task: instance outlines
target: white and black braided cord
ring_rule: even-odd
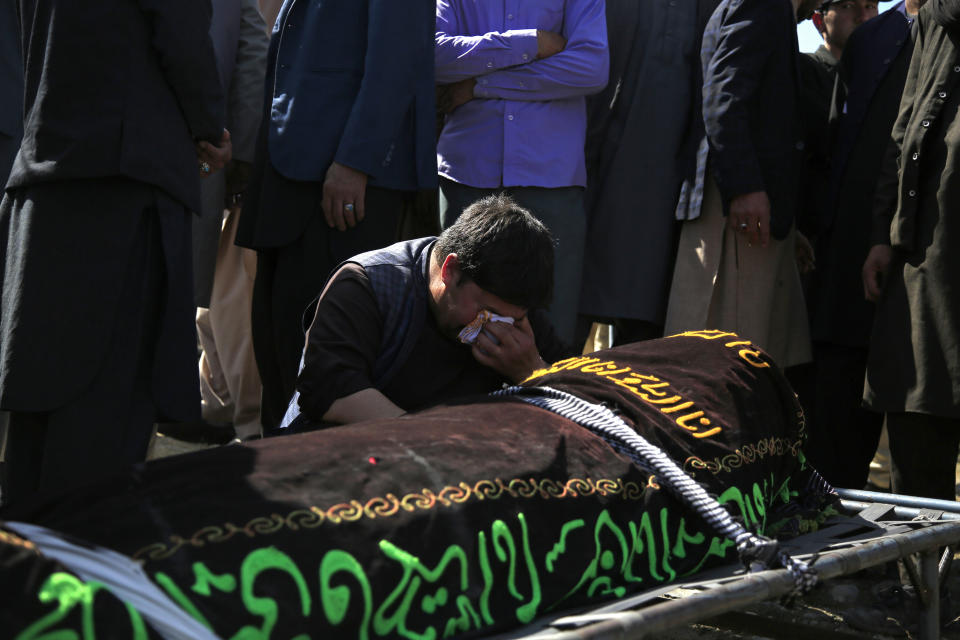
[[[725,509],[660,449],[650,443],[627,425],[607,407],[590,403],[574,395],[549,387],[523,387],[515,386],[493,392],[491,396],[500,397],[512,396],[571,420],[604,438],[614,449],[627,455],[641,468],[655,474],[661,487],[669,491],[699,515],[719,534],[735,543],[739,556],[749,570],[772,568],[775,562],[789,571],[796,586],[789,599],[806,593],[818,583],[816,571],[803,562],[782,551],[776,541],[754,534],[733,519]]]

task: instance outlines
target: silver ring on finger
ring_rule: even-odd
[[[208,162],[204,161],[203,160],[200,164],[200,170],[204,173],[210,173],[211,169],[211,167]]]
[[[350,203],[344,205],[344,211],[348,212],[349,213],[354,211],[354,204]]]
[[[743,222],[739,224],[739,230],[742,231],[746,231],[748,227],[748,224],[745,222]]]

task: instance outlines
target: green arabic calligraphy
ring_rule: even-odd
[[[582,517],[562,522],[552,534],[539,528],[534,538],[524,514],[494,520],[471,539],[439,549],[429,560],[384,539],[377,543],[374,562],[365,564],[343,549],[331,549],[322,554],[318,566],[308,567],[273,545],[250,550],[235,572],[215,572],[202,561],[193,563],[191,578],[154,572],[154,580],[178,605],[203,624],[230,640],[263,640],[271,638],[282,614],[279,604],[262,586],[284,581],[295,589],[296,599],[283,615],[300,614],[300,621],[283,619],[285,627],[301,625],[306,629],[336,628],[337,634],[361,638],[392,636],[413,640],[435,640],[471,630],[528,623],[538,615],[567,604],[601,598],[620,597],[641,587],[664,583],[699,571],[710,558],[727,558],[733,543],[706,532],[699,518],[666,507],[637,513],[632,519],[605,509],[590,520]],[[94,582],[86,583],[66,573],[55,573],[46,580],[37,596],[42,603],[54,605],[54,609],[19,633],[17,640],[78,640],[80,635],[66,629],[72,621],[84,640],[97,640],[92,618],[96,593],[104,587]],[[795,495],[786,482],[774,483],[772,476],[744,491],[731,486],[717,498],[749,527],[763,532],[770,507]],[[131,638],[146,639],[145,624],[136,610],[127,605]],[[390,575],[390,585],[377,591],[368,570],[375,564],[380,585]],[[246,615],[215,617],[215,612],[240,605]]]

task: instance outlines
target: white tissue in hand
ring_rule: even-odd
[[[514,318],[506,316],[501,316],[486,310],[481,310],[470,324],[464,327],[458,335],[458,339],[465,344],[473,344],[477,339],[484,325],[488,322],[505,322],[512,325],[514,322]]]

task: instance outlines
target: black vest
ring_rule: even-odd
[[[374,366],[373,375],[375,387],[382,389],[389,382],[406,360],[420,335],[428,305],[426,301],[430,251],[435,241],[435,236],[395,243],[389,247],[360,254],[347,261],[359,264],[364,268],[371,283],[383,321],[383,328],[381,348]]]
[[[384,389],[409,356],[420,335],[428,308],[427,295],[430,250],[436,240],[434,236],[396,243],[388,247],[360,254],[338,265],[331,273],[324,285],[324,289],[332,276],[346,263],[355,263],[363,267],[371,284],[383,324],[381,347],[373,368],[373,382],[376,389]],[[300,422],[299,391],[292,398],[280,426],[282,430]],[[304,332],[310,326],[319,300],[319,295],[308,307],[303,316]],[[299,365],[301,372],[304,365],[304,354]]]

